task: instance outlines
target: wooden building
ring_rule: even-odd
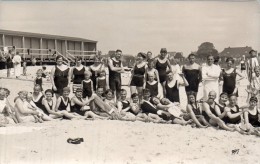
[[[20,52],[25,60],[32,60],[32,57],[42,61],[49,60],[54,60],[56,55],[60,55],[64,56],[68,60],[73,61],[76,56],[81,56],[85,61],[92,59],[97,53],[97,41],[86,39],[74,37],[62,36],[45,34],[25,32],[5,30],[0,29],[0,48],[7,47],[11,47],[16,46],[16,51]]]

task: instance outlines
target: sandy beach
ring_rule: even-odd
[[[93,163],[97,164],[104,163],[124,163],[128,164],[151,163],[199,163],[259,163],[260,150],[258,149],[260,146],[259,137],[253,136],[242,135],[236,132],[229,132],[212,128],[203,129],[193,128],[189,126],[184,126],[169,124],[160,124],[137,122],[129,122],[106,120],[97,120],[93,121],[81,120],[56,120],[52,122],[22,124],[4,127],[0,127],[0,163],[39,163],[43,164],[60,163]],[[19,90],[25,90],[32,91],[33,84],[32,79],[38,67],[30,67],[28,71],[29,76],[25,77],[20,77],[24,80],[8,79],[0,79],[0,86],[9,88],[11,92],[9,99],[13,104],[13,100]],[[246,79],[239,84],[239,104],[245,103],[246,95],[245,91]],[[76,138],[81,137],[85,139],[81,144],[77,145],[67,143],[67,138]],[[184,87],[180,89],[181,102],[186,102],[186,97],[184,91]],[[45,81],[43,87],[45,89],[50,88],[50,82]],[[5,72],[0,70],[0,77],[4,77]],[[232,154],[232,150],[239,150],[236,154]]]

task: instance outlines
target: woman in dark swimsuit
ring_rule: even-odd
[[[94,64],[89,67],[89,71],[92,73],[91,78],[91,79],[93,83],[93,89],[95,92],[97,88],[96,87],[97,85],[96,84],[99,72],[103,69],[104,69],[104,64],[102,63],[100,58],[96,57],[94,60]]]
[[[180,102],[179,93],[179,86],[181,85],[188,86],[189,84],[185,78],[183,74],[179,74],[179,75],[177,74],[173,75],[172,71],[171,73],[170,71],[167,75],[167,79],[163,84],[164,93],[165,97],[169,99],[172,102]],[[182,79],[182,80],[179,78],[177,77],[180,75]]]
[[[84,79],[84,74],[86,69],[82,64],[82,58],[78,57],[77,57],[75,61],[76,61],[76,66],[72,69],[71,70],[71,77],[73,80],[73,93],[77,92],[76,91],[76,89],[81,87],[81,83]]]
[[[42,103],[44,107],[43,112],[49,116],[53,118],[61,118],[64,116],[62,115],[64,114],[60,113],[54,111],[55,105],[53,101],[53,91],[51,89],[47,89],[45,92],[45,98],[43,98]]]
[[[199,82],[200,83],[202,79],[201,68],[196,62],[195,64],[195,56],[194,54],[190,54],[188,57],[189,61],[189,64],[184,65],[182,71],[185,77],[189,84],[189,85],[185,87],[186,92],[187,96],[189,92],[193,92],[197,94],[199,86]]]
[[[241,73],[237,72],[235,67],[234,69],[232,66],[234,63],[234,59],[231,57],[230,57],[226,59],[227,67],[227,68],[222,70],[221,75],[221,79],[223,79],[223,88],[222,92],[224,92],[228,94],[229,96],[233,94],[236,94],[234,95],[238,96],[238,88],[236,86],[236,81],[242,80],[244,78]],[[236,77],[237,75],[240,76],[240,79],[236,80]]]
[[[230,96],[229,100],[229,104],[225,107],[225,109],[227,113],[227,117],[226,122],[227,124],[231,124],[231,125],[228,126],[232,126],[232,124],[237,124],[239,124],[241,121],[242,116],[243,118],[243,111],[241,110],[240,109],[237,104],[237,97],[235,95],[231,95],[233,96]]]
[[[63,60],[64,61],[62,56],[58,56],[56,57],[56,61],[57,65],[51,70],[51,75],[50,77],[52,85],[53,92],[56,94],[56,97],[60,97],[58,96],[62,95],[63,89],[64,87],[68,87],[71,78],[70,77],[69,70],[70,70],[68,66],[63,64]]]
[[[146,57],[144,53],[139,52],[137,55],[137,57],[135,65],[133,69],[131,78],[130,82],[130,86],[131,96],[134,92],[135,94],[137,89],[138,96],[139,94],[139,98],[141,101],[143,86],[145,82],[145,76],[146,68],[147,66],[145,61],[144,61]]]
[[[192,126],[197,126],[201,128],[205,128],[209,126],[210,125],[205,119],[202,115],[202,112],[200,106],[196,101],[196,93],[194,92],[189,92],[188,97],[188,103],[186,109],[189,114],[190,118],[194,121],[195,125]],[[204,126],[205,125],[207,126]]]
[[[244,115],[245,122],[246,126],[248,129],[252,129],[254,127],[260,127],[260,114],[257,108],[257,105],[258,101],[256,97],[251,97],[249,101],[249,106],[245,108],[248,110],[245,110]]]
[[[170,61],[167,59],[166,55],[167,57],[167,52],[166,48],[162,48],[160,52],[160,56],[159,57],[155,59],[155,67],[158,71],[159,75],[160,83],[162,83],[166,81],[166,75],[167,77],[166,73],[167,67],[171,70],[169,71],[173,71],[171,69]]]
[[[72,113],[71,110],[71,102],[69,96],[70,92],[70,88],[69,87],[65,87],[64,89],[63,87],[63,91],[62,96],[58,97],[55,108],[55,112],[62,114],[66,117],[63,118],[68,119],[78,118],[85,119],[85,117],[81,116],[80,115],[76,113]]]
[[[46,113],[45,108],[42,102],[42,101],[44,97],[44,95],[42,93],[42,87],[40,85],[36,84],[34,87],[32,95],[32,100],[38,108],[39,108],[45,113]]]

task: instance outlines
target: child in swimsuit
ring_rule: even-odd
[[[92,73],[89,71],[85,71],[84,76],[85,76],[85,80],[82,81],[83,97],[84,98],[88,97],[89,99],[92,95],[93,91],[93,83],[91,79]]]
[[[96,80],[97,80],[96,83],[97,87],[96,85],[96,88],[103,88],[105,90],[109,89],[108,80],[106,77],[106,72],[103,68],[99,73],[99,75]]]
[[[36,76],[36,77],[34,81],[34,85],[38,84],[41,88],[41,91],[43,91],[43,87],[42,86],[43,82],[42,75],[42,71],[40,68],[38,71],[37,69]]]

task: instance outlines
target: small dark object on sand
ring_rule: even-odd
[[[232,155],[238,154],[239,153],[239,149],[236,149],[232,150]]]
[[[82,138],[77,138],[73,139],[69,138],[68,140],[67,138],[67,142],[73,144],[81,144],[79,143],[84,142],[84,139]]]

